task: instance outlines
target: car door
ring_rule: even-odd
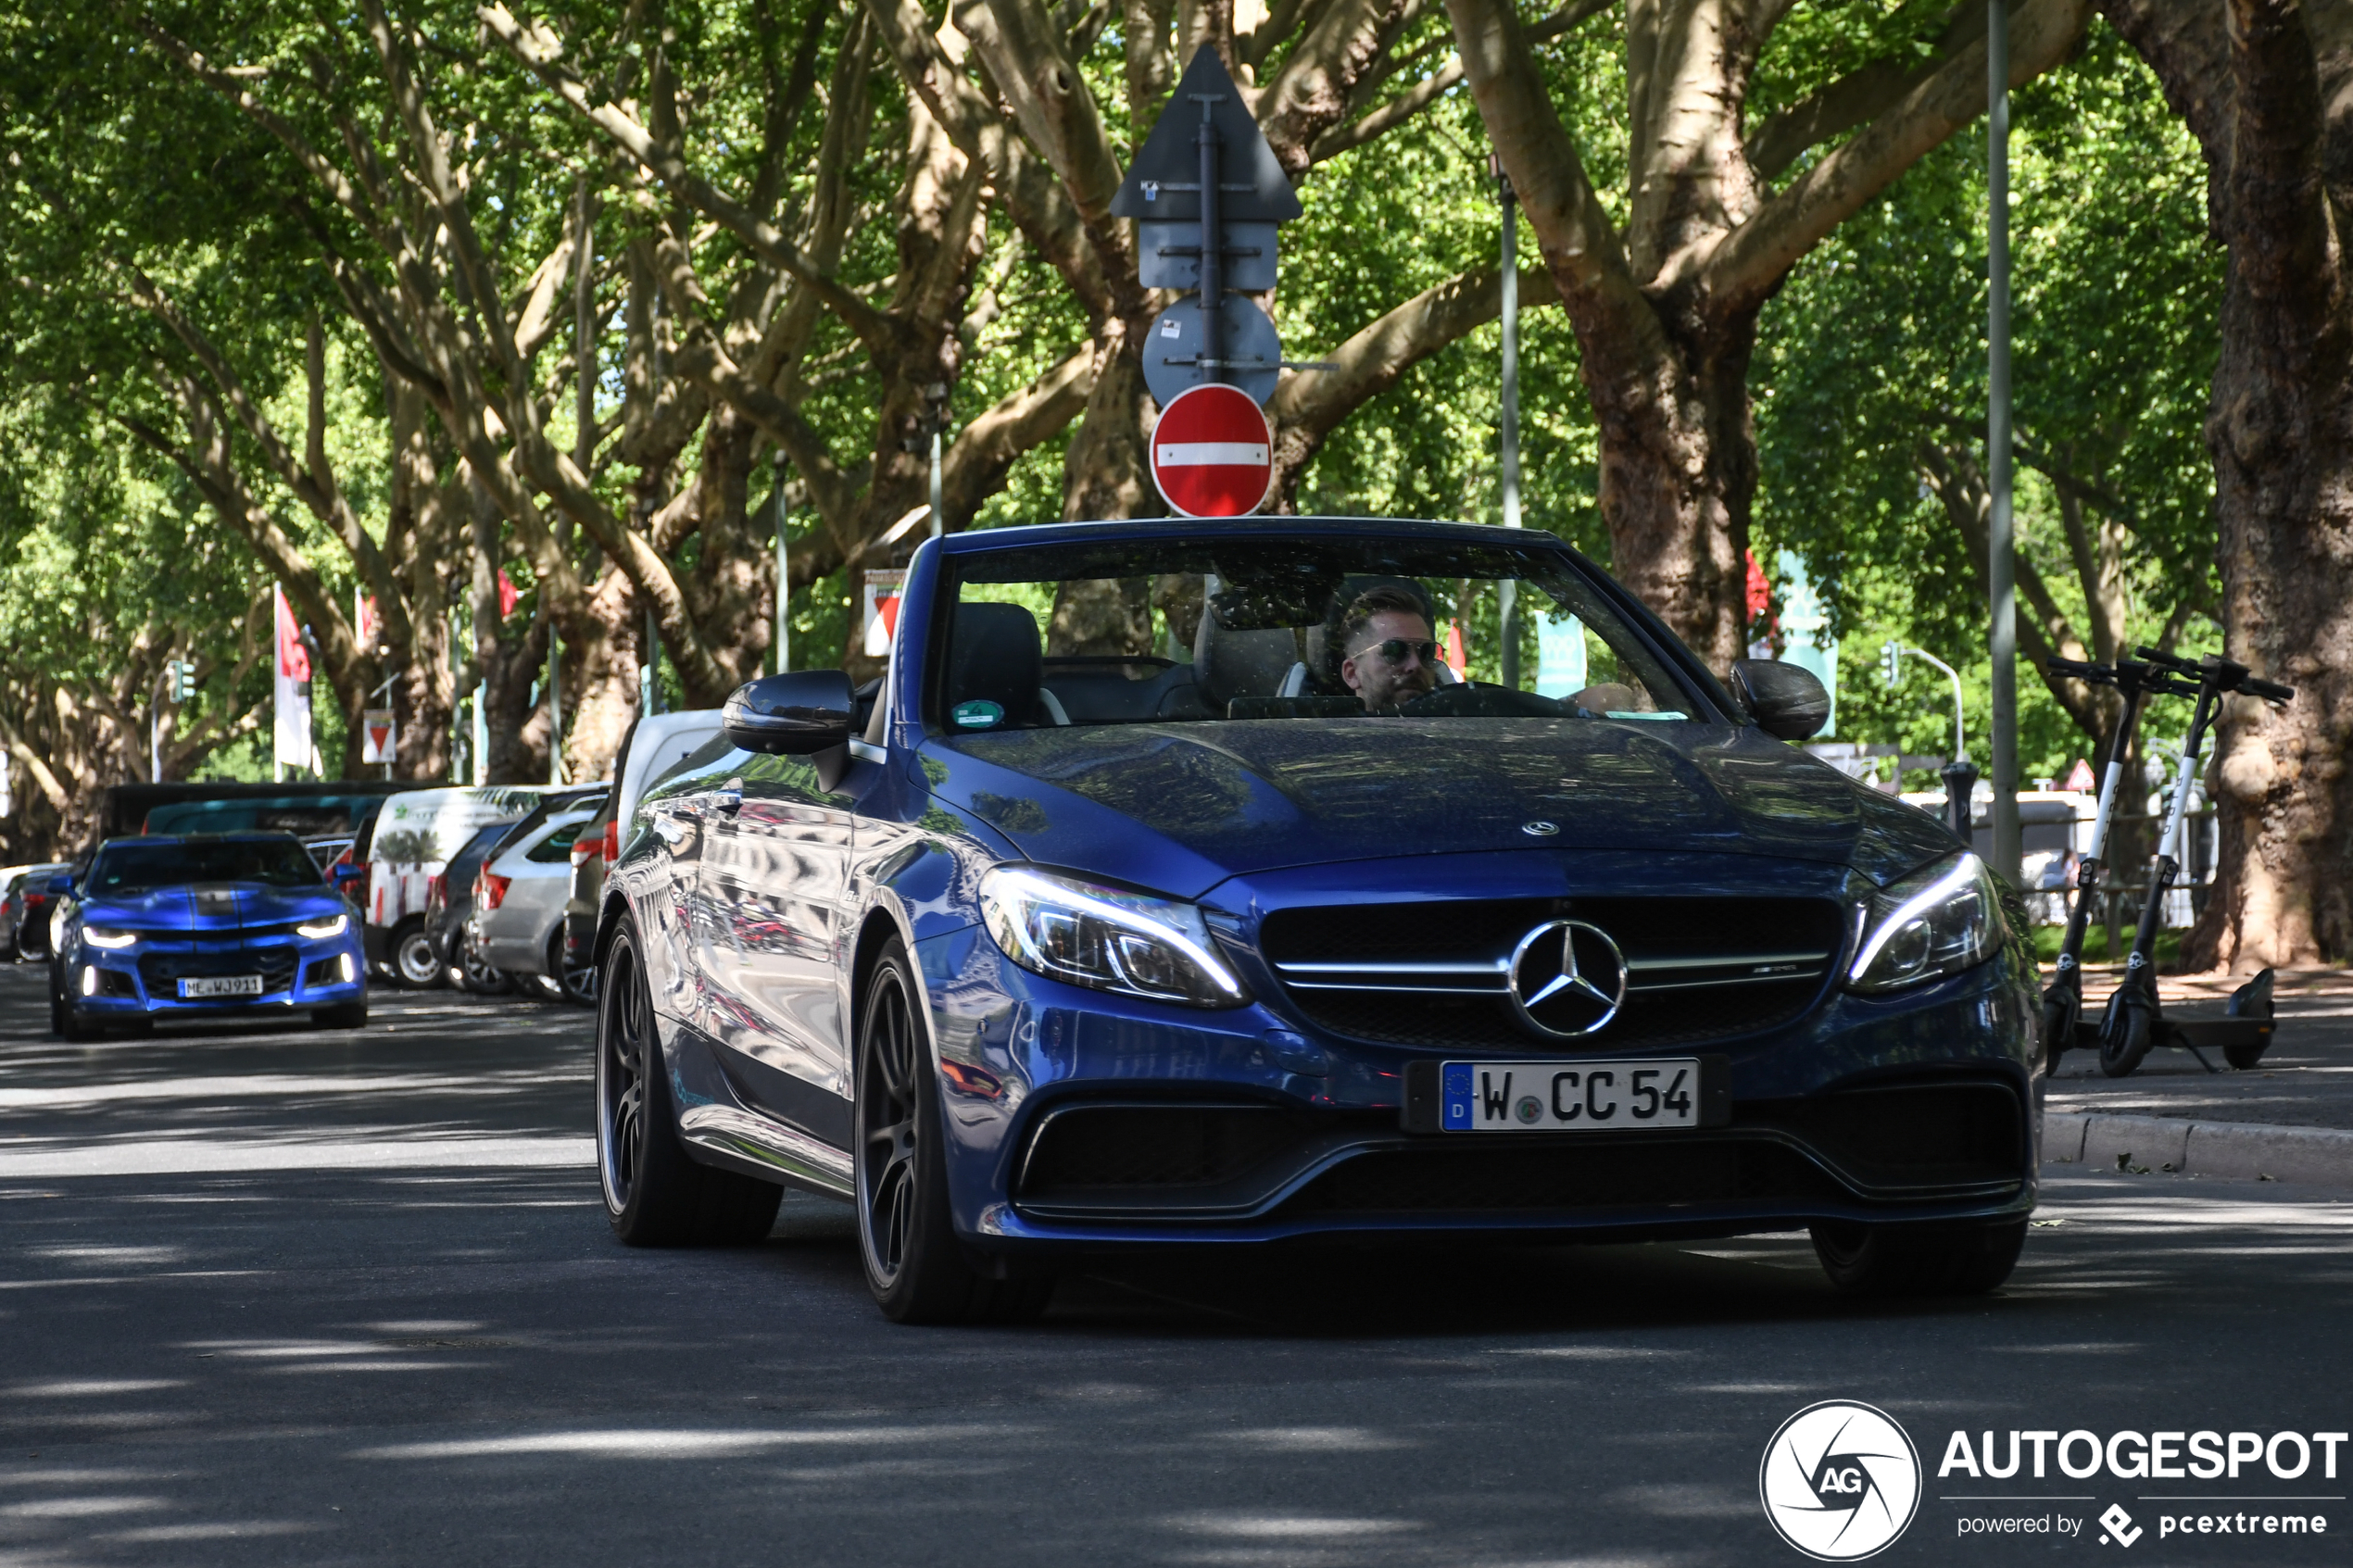
[[[837,975],[852,840],[850,797],[822,788],[815,766],[806,758],[738,754],[741,769],[710,797],[701,899],[711,928],[711,1027],[740,1085],[766,1110],[808,1134],[839,1145],[848,1134],[849,1064]]]

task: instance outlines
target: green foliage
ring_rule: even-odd
[[[1951,142],[1928,157],[1800,267],[1764,316],[1754,380],[1762,475],[1755,533],[1759,559],[1796,549],[1822,588],[1842,644],[1841,738],[1902,742],[1907,751],[1942,756],[1951,747],[1951,697],[1942,675],[1912,660],[1897,691],[1885,692],[1875,670],[1881,645],[1891,638],[1931,650],[1963,671],[1970,750],[1986,760],[1986,609],[1957,531],[1921,478],[1920,443],[1982,455],[1985,400],[1984,145],[1982,137]],[[2132,533],[2127,562],[2133,636],[2153,640],[2177,602],[2212,602],[2212,478],[2200,433],[2213,362],[2221,262],[2205,242],[2203,163],[2184,129],[2168,113],[2154,78],[2104,25],[2096,23],[2082,59],[2016,95],[2012,153],[2014,409],[2020,443],[2123,502]],[[2085,612],[2050,480],[2021,465],[2017,490],[2018,543],[2078,627]],[[2029,668],[2020,668],[2021,777],[2061,775],[2089,744]]]

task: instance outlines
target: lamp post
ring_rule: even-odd
[[[1496,182],[1501,215],[1501,375],[1499,421],[1499,483],[1504,527],[1521,528],[1517,380],[1518,369],[1518,303],[1516,252],[1516,206],[1515,190],[1496,154],[1491,153],[1490,170]],[[1506,577],[1498,584],[1500,681],[1508,689],[1519,686],[1519,636],[1516,582]]]
[[[2013,530],[2009,268],[2007,218],[2008,192],[2007,0],[1988,0],[1988,429],[1990,652],[1991,656],[1990,729],[1991,734],[1993,864],[2014,883],[2020,873],[2020,834],[2016,794],[2018,782],[2015,569]]]
[[[774,672],[780,673],[789,671],[788,631],[788,608],[789,587],[786,549],[787,504],[785,487],[786,470],[786,456],[780,451],[774,455],[773,469],[774,484],[772,495],[775,574],[774,630],[773,643]]]
[[[1952,685],[1954,711],[1954,746],[1952,760],[1965,760],[1967,754],[1965,743],[1961,683],[1957,671],[1949,665],[1924,650],[1904,646],[1893,640],[1882,646],[1882,675],[1887,684],[1892,687],[1898,683],[1900,659],[1908,655],[1929,663],[1945,674]]]

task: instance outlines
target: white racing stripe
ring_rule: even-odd
[[[1160,467],[1211,466],[1264,467],[1270,463],[1269,447],[1264,443],[1227,442],[1163,443],[1156,446]]]

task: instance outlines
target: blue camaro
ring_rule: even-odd
[[[327,884],[301,842],[289,834],[132,837],[106,842],[72,886],[51,975],[51,1028],[65,1039],[87,1039],[109,1025],[145,1028],[157,1019],[192,1020],[231,1014],[283,1016],[303,1010],[327,1027],[359,1027],[368,1019],[359,926],[347,903]]]
[[[725,1243],[764,1236],[785,1183],[850,1199],[870,1287],[886,1314],[906,1322],[1019,1316],[1041,1306],[1057,1268],[1093,1251],[1342,1235],[1621,1239],[1809,1229],[1830,1277],[1856,1292],[1975,1293],[2007,1277],[2034,1203],[2040,1109],[2033,963],[2015,901],[1940,821],[1854,782],[1787,744],[1820,727],[1827,699],[1810,674],[1772,661],[1740,661],[1720,683],[1624,589],[1547,534],[1415,521],[1267,519],[1063,525],[969,533],[925,545],[911,562],[886,677],[861,693],[837,670],[753,681],[725,705],[726,737],[642,802],[601,908],[598,1087],[600,1180],[613,1228],[629,1244]],[[1445,666],[1448,622],[1465,635],[1471,679]]]

